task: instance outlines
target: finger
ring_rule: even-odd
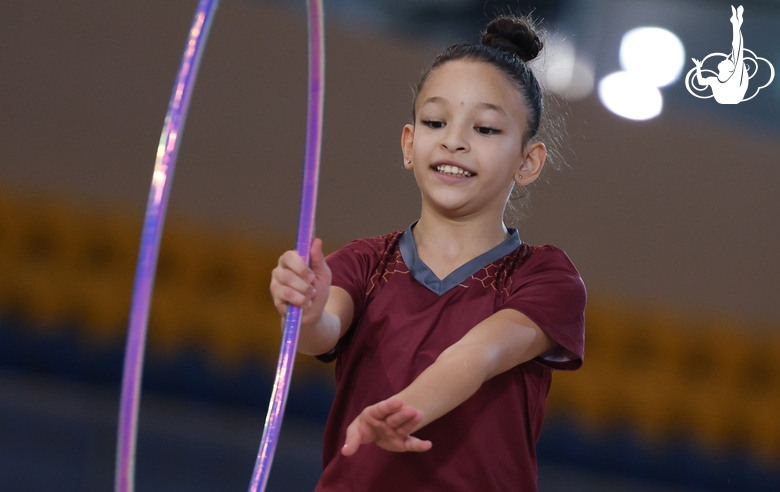
[[[290,287],[274,282],[272,286],[272,292],[275,299],[275,303],[280,302],[294,305],[300,307],[309,307],[312,301],[310,297]]]
[[[344,456],[351,456],[356,452],[360,445],[359,439],[356,439],[354,435],[353,435],[348,428],[347,437],[344,445],[343,446],[341,451]]]
[[[284,315],[287,311],[289,304],[281,300],[274,297],[274,305],[280,314]]]
[[[272,280],[276,280],[281,286],[289,287],[301,293],[310,298],[314,296],[315,292],[315,289],[312,283],[301,277],[293,271],[281,268],[277,268],[272,274]]]
[[[360,425],[359,417],[349,425],[346,432],[346,439],[341,451],[344,456],[350,456],[354,454],[361,444],[367,443],[365,433],[361,431],[361,425]]]
[[[309,281],[310,282],[314,280],[314,273],[306,264],[299,254],[295,251],[290,250],[283,253],[279,260],[279,266],[285,269],[291,270],[300,277]]]
[[[403,402],[396,398],[395,398],[382,401],[365,409],[366,414],[374,419],[383,420],[388,417],[387,416],[400,410],[403,406]]]
[[[270,288],[273,296],[285,302],[295,302],[296,293],[302,296],[306,299],[312,298],[314,294],[314,288],[312,284],[306,282],[298,277],[292,272],[288,270],[280,270],[273,273]]]
[[[410,436],[405,442],[405,450],[411,452],[424,452],[430,450],[432,447],[432,442],[428,440],[421,440],[417,438]]]
[[[359,447],[359,445],[358,444],[350,443],[345,443],[341,450],[342,454],[342,455],[347,456],[347,457],[352,455],[356,452]]]
[[[394,413],[390,414],[385,418],[385,422],[391,427],[396,429],[408,422],[409,420],[414,419],[420,414],[422,413],[410,406],[406,405]]]
[[[396,433],[403,436],[407,436],[413,432],[417,426],[423,419],[423,413],[420,411],[414,410],[409,416],[408,418],[402,421],[396,426],[393,427]]]

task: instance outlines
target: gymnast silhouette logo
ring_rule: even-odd
[[[732,13],[730,20],[733,29],[732,50],[729,55],[722,53],[713,53],[708,55],[702,60],[692,59],[696,66],[687,73],[685,80],[685,84],[688,91],[695,97],[704,99],[712,97],[720,104],[737,104],[751,99],[757,95],[759,91],[771,83],[775,73],[773,65],[766,59],[758,56],[752,51],[744,47],[744,42],[741,30],[744,9],[741,5],[736,9],[731,5]],[[758,79],[753,84],[755,91],[747,97],[750,81],[759,71],[760,62],[765,63],[769,73],[768,80],[763,85],[757,86]],[[710,57],[715,61],[722,59],[717,65],[717,72],[702,67]],[[707,95],[697,94],[709,92],[707,88],[711,89],[711,93]],[[762,68],[761,73],[768,71]],[[704,74],[711,74],[706,78]]]

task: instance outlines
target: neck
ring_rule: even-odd
[[[464,262],[476,257],[490,250],[504,241],[509,235],[501,217],[495,217],[483,215],[469,217],[449,218],[428,210],[424,207],[419,220],[413,231],[418,253],[424,262],[426,257],[431,258],[435,256],[444,261]]]

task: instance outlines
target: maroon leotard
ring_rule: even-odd
[[[324,471],[315,491],[385,492],[416,491],[537,491],[536,443],[541,431],[552,369],[576,369],[583,363],[585,287],[577,271],[564,252],[552,246],[535,247],[522,244],[514,230],[503,244],[471,261],[441,281],[418,259],[412,234],[401,232],[353,242],[326,258],[333,273],[332,285],[346,289],[354,303],[353,325],[331,353],[320,358],[336,360],[337,391],[325,430],[323,461]],[[406,387],[445,350],[480,322],[501,309],[514,309],[527,315],[560,345],[554,350],[486,381],[473,396],[445,415],[415,433],[418,438],[432,440],[433,448],[425,453],[393,453],[372,444],[361,446],[355,455],[346,458],[340,453],[347,427],[364,408],[392,396]]]

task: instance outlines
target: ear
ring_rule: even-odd
[[[541,142],[530,142],[524,150],[524,154],[523,161],[515,174],[514,178],[516,183],[521,186],[527,186],[536,180],[540,174],[545,164],[547,155],[546,146]]]
[[[408,124],[403,127],[401,141],[403,156],[404,159],[403,166],[405,169],[410,170],[413,168],[413,162],[409,162],[412,158],[413,143],[414,135],[414,125]]]

